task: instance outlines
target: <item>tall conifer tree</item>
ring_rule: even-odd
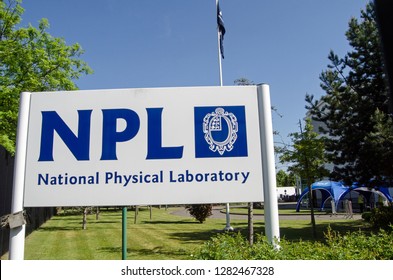
[[[313,96],[306,95],[307,106],[313,119],[324,123],[322,130],[326,136],[326,149],[330,159],[335,166],[331,175],[333,179],[340,179],[349,184],[356,182],[368,185],[379,184],[383,181],[391,181],[393,174],[392,160],[393,156],[392,118],[389,112],[389,97],[384,77],[382,57],[374,7],[370,2],[361,13],[360,19],[352,18],[349,22],[349,26],[346,36],[352,49],[342,59],[331,50],[328,57],[330,61],[327,70],[320,75],[321,85],[326,94],[318,100],[313,100]]]

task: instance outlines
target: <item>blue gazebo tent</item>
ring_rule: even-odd
[[[351,191],[355,191],[363,195],[368,203],[370,202],[370,198],[372,193],[376,193],[381,196],[386,198],[390,202],[392,202],[392,198],[387,187],[377,187],[369,188],[355,184],[351,186],[344,186],[341,182],[329,181],[320,181],[312,184],[311,189],[320,191],[322,197],[322,201],[320,209],[323,210],[326,202],[330,197],[334,201],[336,209],[338,209],[340,200],[342,200],[345,196],[345,195]],[[302,200],[306,197],[309,191],[308,187],[303,190],[297,202],[296,211],[299,212]]]

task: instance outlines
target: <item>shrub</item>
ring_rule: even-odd
[[[348,235],[340,235],[339,233],[331,231],[325,235],[328,249],[328,259],[353,260],[372,260],[393,259],[393,244],[392,240],[393,236],[393,231],[388,232],[382,229],[381,229],[376,233],[365,234],[361,231],[347,234]]]
[[[256,235],[256,239],[253,246],[250,246],[248,240],[242,236],[240,232],[237,233],[233,232],[227,232],[213,237],[203,245],[201,249],[193,256],[197,259],[214,260],[240,260],[263,259],[276,259],[277,251],[267,240],[259,235]]]
[[[220,234],[205,243],[193,256],[195,259],[216,260],[373,260],[389,260],[393,259],[393,248],[392,243],[393,235],[393,231],[388,232],[381,230],[377,233],[366,234],[362,232],[349,233],[345,235],[341,235],[337,232],[328,229],[325,235],[325,242],[307,241],[288,241],[284,239],[280,241],[280,250],[275,249],[267,240],[267,238],[261,235],[257,235],[254,243],[251,247],[246,238],[239,233],[230,233]]]
[[[361,216],[364,221],[369,223],[371,219],[371,212],[363,212]]]
[[[381,206],[383,207],[379,207],[372,209],[370,220],[371,225],[375,228],[379,228],[387,230],[391,229],[390,225],[393,225],[393,207],[389,206]]]
[[[192,205],[187,205],[186,208],[189,212],[191,216],[192,216],[201,223],[203,223],[206,219],[208,217],[212,215],[212,205],[210,204],[194,204]]]

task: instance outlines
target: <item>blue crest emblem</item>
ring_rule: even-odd
[[[246,127],[245,110],[244,106],[209,106],[205,107],[194,107],[195,129],[195,158],[220,157],[241,157],[248,156],[247,147],[247,138]]]
[[[209,145],[209,149],[214,152],[217,152],[221,155],[223,155],[225,151],[230,151],[232,150],[237,139],[238,125],[236,116],[232,113],[225,111],[223,108],[219,107],[214,110],[216,111],[206,114],[203,120],[203,129],[204,137],[206,141]]]

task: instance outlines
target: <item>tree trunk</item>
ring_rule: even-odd
[[[85,230],[87,229],[87,221],[88,207],[84,207],[83,212],[83,216],[82,229]]]
[[[139,207],[137,204],[135,207],[134,223],[135,225],[137,223],[137,219]]]
[[[254,237],[253,217],[253,202],[249,202],[248,205],[248,237],[250,246],[252,246],[253,245]]]
[[[308,196],[310,204],[311,216],[312,232],[314,240],[315,239],[317,238],[316,224],[315,220],[314,209],[314,197],[311,184],[309,184],[309,191]]]

